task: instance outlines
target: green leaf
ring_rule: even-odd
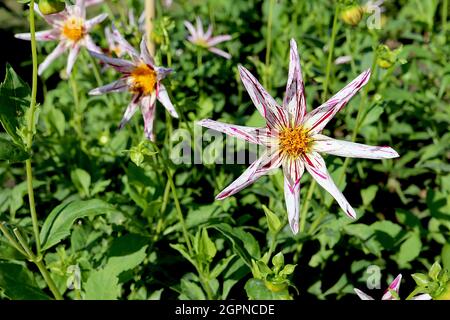
[[[102,214],[115,212],[115,209],[110,205],[102,200],[94,199],[93,200],[81,201],[75,201],[61,204],[54,209],[52,211],[46,219],[41,230],[40,237],[42,246],[42,250],[46,250],[55,245],[70,235],[70,229],[75,220],[88,216],[93,217]]]
[[[92,272],[86,283],[84,287],[86,293],[84,298],[87,300],[115,300],[120,294],[121,290],[119,284],[118,276],[112,273],[106,269],[100,269]]]
[[[71,171],[71,179],[75,186],[82,196],[82,197],[87,196],[85,197],[89,197],[90,193],[89,190],[91,182],[91,177],[89,173],[82,169],[76,169]]]
[[[62,111],[58,109],[54,108],[52,108],[48,113],[47,118],[48,116],[48,121],[49,123],[52,127],[60,136],[63,136],[65,131],[66,126],[66,122],[65,117]]]
[[[417,286],[420,287],[427,287],[430,281],[429,277],[425,274],[421,273],[415,273],[411,275],[411,276],[416,283]]]
[[[210,274],[211,279],[212,278],[216,278],[225,270],[228,265],[228,264],[237,256],[233,254],[223,259],[221,259],[213,269]]]
[[[169,244],[170,246],[171,247],[176,250],[187,260],[194,266],[196,266],[196,262],[192,259],[184,246],[180,244]]]
[[[287,289],[282,290],[277,292],[268,289],[263,281],[259,279],[249,279],[245,285],[245,290],[249,299],[252,300],[292,300]]]
[[[209,238],[208,233],[206,228],[203,228],[201,238],[201,247],[200,252],[206,254],[206,257],[207,255],[209,261],[213,261],[212,260],[215,256],[217,252],[217,250],[215,246],[213,241]]]
[[[442,269],[442,268],[437,260],[431,267],[428,273],[428,274],[430,278],[436,281],[438,280],[438,277]]]
[[[442,258],[443,268],[450,272],[450,243],[448,242],[443,246],[441,256]]]
[[[422,246],[422,244],[420,238],[417,234],[413,233],[412,233],[408,239],[404,242],[401,244],[400,249],[397,262],[398,262],[399,266],[401,266],[413,260],[419,256]]]
[[[5,295],[11,299],[16,300],[49,300],[50,298],[36,286],[32,273],[19,264],[4,262],[0,262],[0,286],[3,290]]]
[[[274,268],[281,269],[284,265],[284,256],[282,252],[277,253],[272,259],[272,264],[276,267]]]
[[[30,89],[26,82],[23,81],[15,72],[11,66],[7,63],[6,68],[6,73],[4,82],[0,84],[0,120],[5,130],[17,145],[24,146],[23,137],[21,133],[26,127],[26,114],[30,104]]]
[[[273,233],[277,233],[280,229],[281,227],[281,223],[279,217],[264,205],[262,207],[264,211],[266,216],[267,222],[269,229],[269,231]]]
[[[361,196],[363,201],[363,205],[366,206],[370,204],[373,200],[375,197],[378,190],[378,186],[374,185],[372,185],[366,189],[361,190]]]
[[[0,137],[0,160],[7,160],[11,162],[11,163],[24,161],[28,159],[30,157],[23,147],[16,144],[12,142]]]

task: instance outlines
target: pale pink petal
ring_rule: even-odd
[[[157,94],[157,98],[170,114],[173,118],[178,118],[178,114],[169,97],[168,94],[167,90],[164,85],[160,84],[159,85],[159,86]]]
[[[342,209],[349,217],[354,219],[356,218],[356,214],[354,210],[341,192],[337,187],[333,181],[326,167],[326,165],[322,157],[316,152],[312,152],[302,156],[305,166],[308,171],[317,182],[321,186],[334,197]]]
[[[157,80],[158,82],[162,80],[171,73],[173,72],[173,69],[169,68],[159,67],[155,67],[155,70],[157,74]]]
[[[383,159],[394,158],[399,157],[398,153],[393,149],[387,146],[373,146],[345,141],[338,140],[319,134],[313,135],[314,142],[313,146],[313,150],[317,152],[321,152],[338,156],[358,158],[377,159]]]
[[[303,174],[304,170],[304,164],[300,160],[296,159],[292,159],[288,158],[288,159],[283,160],[284,184],[284,192],[286,205],[288,214],[288,218],[289,224],[293,233],[297,234],[299,230],[299,223],[300,201],[300,179]]]
[[[413,300],[432,300],[432,297],[428,294],[423,294],[416,296],[410,299]]]
[[[39,66],[38,70],[38,74],[41,75],[50,64],[65,51],[67,47],[65,42],[60,42],[57,46],[46,58]]]
[[[125,91],[128,89],[128,85],[126,79],[120,79],[116,81],[106,85],[93,89],[89,92],[89,95],[100,95],[105,93],[114,92],[120,92]]]
[[[64,10],[61,12],[53,14],[45,15],[42,14],[39,9],[38,4],[36,1],[34,4],[34,9],[48,24],[53,25],[60,25],[62,20],[66,19],[67,15],[67,10]]]
[[[208,28],[204,36],[207,40],[208,39],[211,37],[213,31],[213,27],[211,23],[208,27]]]
[[[299,56],[296,43],[294,39],[291,39],[290,44],[290,59],[288,79],[286,87],[286,91],[285,96],[283,102],[283,107],[289,111],[295,125],[301,124],[306,113],[306,103],[304,85],[301,68]]]
[[[123,128],[125,124],[129,122],[131,118],[135,113],[141,101],[142,100],[140,95],[134,95],[132,98],[132,100],[128,106],[126,110],[120,123],[119,128]]]
[[[67,75],[70,75],[73,68],[75,62],[79,54],[81,47],[78,43],[75,43],[70,49],[67,62],[67,66],[66,71]]]
[[[184,23],[185,27],[186,27],[193,38],[197,38],[198,37],[195,27],[188,21],[184,21]]]
[[[205,119],[197,122],[197,124],[201,126],[221,132],[226,134],[230,136],[245,140],[255,144],[261,144],[261,141],[259,139],[260,133],[265,131],[265,128],[257,128],[242,126],[228,124],[208,119]]]
[[[84,44],[84,45],[89,51],[101,54],[102,51],[101,50],[93,41],[91,37],[88,35],[86,35],[83,40]]]
[[[131,58],[135,61],[139,61],[139,55],[138,53],[121,34],[113,24],[112,27],[113,36],[118,44],[121,48],[123,50],[129,54]]]
[[[277,168],[281,165],[281,157],[278,152],[274,152],[266,151],[261,157],[254,162],[245,170],[243,174],[216,196],[216,200],[221,200],[233,195],[251,184],[255,181],[260,177]]]
[[[207,49],[209,50],[209,51],[214,53],[220,56],[221,56],[226,59],[231,59],[231,55],[228,53],[220,49],[213,47]]]
[[[154,141],[153,129],[153,125],[155,116],[155,103],[156,101],[154,93],[153,95],[144,97],[141,102],[141,111],[143,116],[144,122],[144,131],[147,138],[153,141]]]
[[[208,45],[212,47],[216,45],[225,41],[228,41],[232,39],[231,35],[221,35],[212,38],[207,41]]]
[[[86,16],[86,11],[85,0],[76,0],[75,4],[74,6],[70,6],[69,5],[68,10],[69,8],[73,10],[72,12],[76,15],[80,17],[85,18]]]
[[[392,282],[382,297],[382,300],[398,300],[398,297],[394,297],[391,292],[392,291],[396,292],[397,296],[399,294],[399,290],[401,282],[402,276],[400,273]]]
[[[342,89],[335,95],[322,105],[312,111],[305,116],[304,126],[310,129],[312,134],[321,132],[328,122],[333,118],[335,114],[343,108],[348,102],[369,80],[371,73],[369,69],[362,73],[355,79],[350,83]]]
[[[39,41],[47,41],[58,40],[59,38],[60,33],[59,31],[55,29],[51,29],[51,30],[40,31],[35,33],[36,40]],[[24,40],[31,40],[31,34],[29,33],[22,33],[14,35],[16,38]]]
[[[356,293],[361,300],[374,300],[373,298],[362,291],[356,288],[354,288],[355,293]]]
[[[200,18],[198,17],[196,17],[196,28],[198,37],[203,38],[204,38],[204,32],[202,23]]]
[[[140,44],[140,52],[141,50],[140,58],[148,65],[153,68],[154,68],[155,63],[153,58],[150,53],[149,53],[146,39],[143,37]]]
[[[269,127],[274,128],[279,128],[287,126],[288,122],[288,118],[287,111],[280,107],[278,104],[262,86],[257,80],[247,69],[240,65],[239,68],[241,79],[253,102],[255,106],[263,117],[265,118]]]
[[[108,16],[108,14],[104,13],[86,21],[86,28],[88,32],[96,25],[100,23],[105,20]]]
[[[103,0],[85,0],[85,5],[86,7],[91,6],[102,3],[105,1]]]
[[[135,65],[131,62],[127,60],[115,58],[108,57],[108,56],[91,51],[89,51],[90,54],[96,58],[107,64],[111,66],[118,71],[124,74],[129,74],[135,69]]]

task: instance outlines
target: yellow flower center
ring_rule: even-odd
[[[203,48],[208,48],[209,46],[206,40],[202,38],[198,39],[195,42],[196,45]]]
[[[82,19],[78,17],[70,17],[65,21],[63,26],[62,33],[66,38],[75,42],[79,41],[80,39],[84,37],[85,32],[84,23],[83,19]]]
[[[132,93],[136,93],[140,94],[147,95],[151,94],[155,89],[157,81],[157,75],[155,71],[150,67],[146,64],[142,63],[134,69],[131,73],[131,83],[130,90]]]
[[[301,155],[309,152],[310,151],[313,140],[309,135],[308,131],[300,126],[293,128],[285,128],[280,131],[279,136],[279,147],[281,151],[289,156],[297,158]]]

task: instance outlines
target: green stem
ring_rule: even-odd
[[[448,0],[443,0],[442,9],[442,28],[444,32],[444,36],[445,35],[447,30],[447,26],[448,8]]]
[[[272,32],[273,14],[273,10],[275,2],[275,0],[270,0],[269,5],[269,10],[267,24],[266,48],[265,62],[264,79],[264,85],[266,89],[270,91],[270,82],[269,80],[270,76],[269,72],[270,62],[271,53],[272,39]]]
[[[304,232],[306,223],[306,218],[309,207],[309,203],[311,199],[316,185],[316,181],[314,180],[312,180],[310,185],[308,191],[305,201],[304,206],[303,204],[302,209],[300,215],[300,220],[299,231],[300,233]]]
[[[332,61],[333,57],[336,36],[338,28],[338,23],[339,7],[340,6],[336,5],[333,22],[332,29],[331,37],[329,46],[329,50],[327,63],[326,72],[326,77],[324,83],[322,96],[322,100],[325,101],[328,92],[329,82],[331,74]]]
[[[36,106],[37,84],[37,55],[35,31],[34,4],[35,0],[30,0],[30,8],[29,19],[31,39],[31,45],[33,69],[32,80],[32,87],[29,114],[27,118],[27,133],[26,140],[28,150],[31,154],[34,131],[35,114]],[[39,235],[39,227],[36,210],[33,186],[33,177],[32,172],[31,157],[25,161],[26,163],[27,188],[28,194],[29,204],[35,240],[36,244],[36,248],[38,253],[41,251],[41,247]]]
[[[93,70],[96,81],[98,86],[103,86],[103,82],[101,78],[99,68],[96,61],[91,54],[87,53],[87,55],[90,61],[93,66]]]
[[[20,245],[8,231],[5,226],[3,221],[0,224],[0,230],[4,235],[13,247],[26,257],[28,257],[28,255]]]
[[[78,94],[78,90],[77,83],[75,79],[75,70],[73,70],[69,80],[72,90],[75,108],[75,118],[74,116],[75,124],[75,129],[77,132],[81,140],[82,140],[83,136],[83,132],[81,119],[82,117],[82,113],[80,109],[80,106]]]
[[[179,199],[177,195],[176,187],[169,167],[168,167],[159,147],[154,142],[153,144],[154,148],[155,148],[159,155],[168,179],[168,182],[170,186],[179,220],[182,227],[183,236],[184,236],[186,244],[188,248],[189,253],[192,254],[193,252],[191,243],[184,218],[179,201]]]

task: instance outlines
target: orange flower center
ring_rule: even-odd
[[[308,131],[300,126],[293,128],[285,128],[280,131],[279,136],[279,147],[281,151],[289,156],[297,158],[301,155],[309,152],[310,151],[313,140],[309,135]]]
[[[142,63],[134,69],[131,73],[131,82],[130,91],[133,93],[137,93],[145,95],[151,94],[155,89],[157,81],[157,75],[155,71],[150,67],[146,64]]]
[[[65,21],[63,26],[62,33],[66,38],[75,42],[79,41],[80,39],[84,37],[85,30],[84,25],[84,20],[78,17],[70,17]]]

